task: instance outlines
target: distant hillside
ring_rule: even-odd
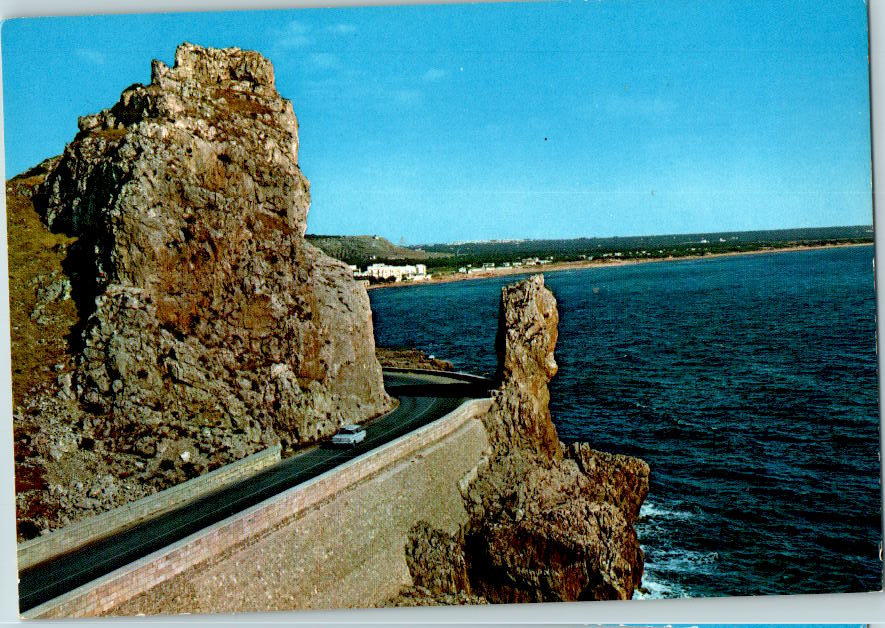
[[[429,254],[440,253],[451,256],[451,262],[496,262],[514,260],[526,257],[554,258],[559,261],[622,251],[626,257],[652,257],[748,250],[769,247],[859,242],[873,242],[872,225],[855,226],[738,232],[702,233],[690,234],[537,240],[481,241],[422,245]]]
[[[307,234],[307,240],[329,255],[350,264],[361,266],[377,262],[391,262],[395,261],[420,262],[426,261],[431,257],[448,257],[448,254],[430,254],[420,249],[413,249],[395,245],[383,237],[370,235],[356,236],[341,236],[315,235]]]

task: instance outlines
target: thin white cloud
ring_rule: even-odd
[[[354,33],[357,29],[355,25],[347,23],[336,23],[325,28],[326,32],[338,35],[346,35]]]
[[[105,57],[103,53],[90,49],[81,48],[75,50],[75,55],[83,61],[96,65],[100,65],[105,63]]]
[[[336,55],[329,53],[313,53],[310,57],[311,61],[316,68],[324,70],[336,70],[341,68],[342,64],[340,60]]]
[[[423,76],[423,80],[427,82],[434,82],[440,80],[446,76],[449,73],[445,70],[437,68],[431,68],[426,71]]]
[[[277,37],[276,45],[282,48],[298,48],[306,46],[312,43],[309,33],[310,29],[309,26],[297,20],[291,20]]]

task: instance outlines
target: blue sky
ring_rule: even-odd
[[[148,81],[152,57],[171,63],[179,42],[257,49],[274,61],[279,92],[292,100],[300,125],[302,168],[310,180],[313,202],[307,226],[311,233],[376,234],[411,244],[473,239],[597,236],[864,224],[872,222],[866,6],[859,0],[825,2],[606,1],[381,7],[99,17],[34,18],[5,22],[2,37],[6,170],[8,178],[61,151],[76,132],[76,117],[111,106],[130,83]]]

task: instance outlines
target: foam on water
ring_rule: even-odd
[[[652,554],[647,555],[645,566],[649,572],[658,573],[666,573],[670,572],[681,573],[690,571],[695,574],[712,574],[715,570],[720,557],[718,552],[699,552],[671,550],[669,551],[656,551]]]
[[[687,511],[671,510],[660,507],[647,499],[641,507],[639,515],[639,523],[649,520],[666,519],[678,519],[682,520],[691,518],[693,514]]]
[[[633,599],[639,600],[646,599],[687,598],[692,596],[677,584],[666,582],[658,579],[646,571],[643,575],[640,587],[634,590]]]

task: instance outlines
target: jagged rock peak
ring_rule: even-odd
[[[553,353],[558,336],[558,314],[556,301],[550,290],[544,287],[544,275],[535,275],[525,280],[502,288],[502,295],[498,333],[499,376],[502,381],[522,382],[541,378],[548,381],[555,375],[558,369]]]
[[[149,85],[134,84],[124,91],[118,104],[98,114],[80,117],[79,124],[81,131],[96,128],[119,128],[149,117],[170,117],[188,110],[200,110],[199,105],[220,97],[220,104],[230,103],[232,94],[250,102],[278,100],[293,118],[291,107],[275,90],[273,64],[257,52],[231,48],[219,49],[202,47],[184,42],[176,50],[174,67],[171,68],[161,60],[153,60],[151,66],[151,81]]]
[[[174,66],[171,70],[166,64],[158,60],[152,62],[152,74],[151,83],[162,84],[164,80],[191,81],[212,85],[223,84],[236,84],[249,83],[251,88],[260,87],[274,88],[274,70],[271,62],[256,51],[245,51],[235,47],[222,49],[206,48],[185,42],[176,49]]]
[[[76,231],[81,224],[94,224],[103,205],[133,178],[155,187],[165,183],[156,179],[156,171],[166,164],[176,163],[164,186],[175,189],[196,173],[205,192],[198,201],[200,205],[224,203],[229,199],[218,192],[225,187],[258,212],[281,217],[303,237],[310,203],[309,184],[298,166],[298,123],[289,100],[283,99],[275,89],[272,63],[257,53],[236,48],[212,49],[185,43],[177,48],[174,68],[155,60],[152,65],[152,82],[148,85],[135,84],[124,90],[115,106],[79,119],[80,132],[66,149],[60,167],[48,177],[45,187],[45,219],[52,229]],[[88,177],[102,177],[102,183],[96,191],[103,197],[80,203]],[[72,169],[72,164],[91,164],[103,161],[101,173]],[[152,172],[134,172],[138,164],[145,164]],[[144,155],[147,146],[166,154]],[[78,196],[66,196],[64,192],[77,188]],[[141,210],[150,214],[150,206],[143,204]],[[119,163],[108,164],[108,158],[113,158]]]
[[[550,416],[548,382],[557,372],[554,351],[558,335],[558,312],[554,296],[544,285],[543,275],[535,275],[528,279],[502,288],[497,339],[499,387],[486,423],[493,445],[500,450],[519,449],[538,455],[546,462],[558,460],[563,456],[556,430]]]
[[[105,131],[105,139],[115,139],[129,130],[147,134],[154,125],[149,122],[174,121],[176,129],[186,130],[200,140],[216,143],[231,142],[255,152],[257,157],[276,163],[290,161],[293,167],[298,161],[298,124],[290,101],[281,97],[275,89],[273,64],[259,53],[236,48],[214,49],[183,42],[176,50],[173,68],[156,59],[151,64],[151,83],[147,85],[135,84],[124,90],[119,101],[112,107],[95,114],[81,117],[78,122],[82,138],[86,133]],[[243,126],[254,129],[254,133],[244,132]],[[168,130],[161,134],[164,140],[168,135]]]

